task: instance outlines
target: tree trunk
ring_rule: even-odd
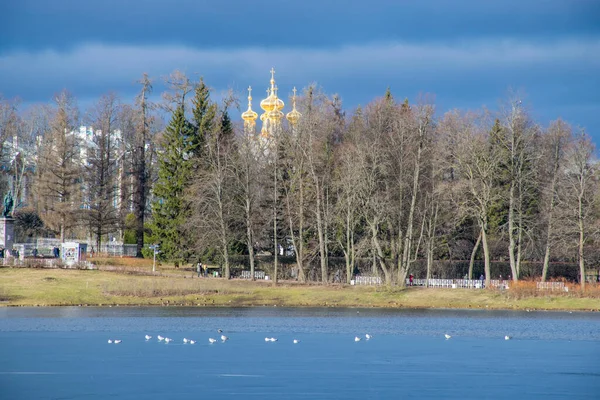
[[[273,281],[273,285],[277,285],[278,265],[278,256],[279,250],[277,228],[277,155],[275,155],[274,174],[274,187],[273,210],[273,227],[274,249],[274,264]],[[277,146],[277,142],[275,145]]]
[[[391,274],[389,269],[385,263],[385,255],[378,240],[376,224],[371,224],[372,240],[376,254],[376,258],[379,262],[379,264],[384,274],[386,286],[391,286]]]
[[[435,233],[436,229],[439,206],[435,203],[435,210],[431,214],[429,218],[428,230],[427,234],[426,257],[427,266],[426,281],[428,287],[428,282],[431,277],[431,271],[433,263],[433,255],[435,239]]]
[[[473,276],[473,271],[474,263],[477,251],[482,239],[482,233],[480,230],[480,233],[475,244],[471,254],[469,266],[468,277],[469,280],[473,279],[472,274]]]
[[[487,223],[483,223],[481,232],[482,244],[484,255],[484,262],[485,280],[485,284],[486,288],[490,287],[491,274],[490,257],[489,247],[488,245],[486,227],[487,229]]]
[[[248,198],[246,200],[246,236],[247,248],[249,256],[250,272],[252,282],[255,280],[255,265],[253,243],[253,238],[251,226],[250,215],[250,202]]]
[[[550,253],[550,242],[553,226],[553,221],[554,209],[556,202],[556,198],[555,194],[557,182],[560,157],[561,142],[559,138],[557,138],[554,149],[554,157],[553,174],[550,192],[550,204],[548,214],[548,223],[546,237],[546,242],[544,260],[542,275],[542,281],[546,282],[549,267]]]
[[[350,248],[352,244],[350,229],[350,211],[349,206],[346,212],[346,245],[344,251],[345,260],[346,264],[346,280],[347,284],[351,284],[353,270],[351,256],[350,252],[352,251]]]
[[[579,234],[578,249],[578,253],[580,272],[580,280],[581,290],[584,291],[585,289],[585,273],[584,250],[585,236],[584,224],[583,203],[583,199],[580,194],[579,199],[578,220]]]
[[[416,158],[414,167],[413,184],[411,197],[411,201],[407,223],[406,233],[405,233],[403,253],[402,258],[402,266],[399,270],[399,276],[400,285],[404,286],[405,282],[405,278],[410,266],[411,260],[412,241],[414,217],[419,186],[420,169],[421,165],[421,159],[423,151],[425,132],[428,122],[424,125],[419,126],[419,140]]]
[[[321,196],[321,188],[318,182],[318,178],[316,178],[316,207],[317,227],[319,243],[320,262],[321,270],[321,278],[323,283],[328,284],[328,275],[325,244],[324,231],[322,211],[323,206]]]
[[[514,190],[515,192],[514,182],[511,182],[511,185],[509,195],[509,214],[508,218],[509,232],[509,257],[511,270],[513,278],[513,282],[518,280],[518,272],[516,267],[515,250],[516,245],[515,240],[515,200]]]

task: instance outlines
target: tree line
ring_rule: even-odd
[[[273,280],[277,283],[281,255],[292,256],[295,274],[300,281],[307,281],[309,271],[318,270],[322,283],[333,280],[332,259],[343,260],[345,279],[349,282],[365,258],[387,284],[401,284],[421,264],[424,277],[430,278],[439,260],[468,260],[468,277],[473,278],[475,259],[483,260],[485,280],[490,283],[493,260],[507,260],[512,281],[531,273],[525,266],[537,262],[542,280],[549,278],[551,262],[576,263],[582,287],[586,273],[597,265],[599,172],[593,142],[585,132],[558,118],[546,127],[535,121],[529,108],[518,98],[508,98],[498,110],[451,110],[439,115],[431,98],[397,101],[390,92],[351,112],[345,111],[338,95],[328,96],[313,84],[304,89],[297,103],[302,116],[296,124],[280,123],[266,135],[232,121],[229,112],[238,110],[238,101],[231,93],[218,103],[212,100],[210,90],[202,79],[195,81],[178,71],[168,76],[162,102],[151,103],[152,80],[146,75],[141,78],[139,96],[129,105],[112,94],[104,95],[81,117],[75,100],[65,91],[56,96],[52,104],[19,111],[17,102],[0,98],[0,138],[10,187],[25,200],[15,214],[30,235],[51,234],[61,237],[92,237],[98,246],[111,234],[137,245],[140,257],[151,243],[160,245],[160,257],[179,265],[200,260],[220,263],[227,279],[243,255],[253,277],[259,255],[270,254]],[[75,135],[83,121],[93,128],[84,146],[82,135]]]

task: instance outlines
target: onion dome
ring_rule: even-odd
[[[274,109],[267,113],[267,118],[271,121],[275,123],[279,123],[284,117],[285,116],[283,112],[276,108],[274,108]]]
[[[272,89],[267,89],[267,98],[263,99],[260,103],[260,107],[267,113],[274,109],[275,107],[275,97],[274,92],[270,90]]]
[[[258,116],[258,114],[252,110],[252,104],[251,87],[248,87],[248,110],[243,113],[242,114],[242,118],[245,122],[247,125],[252,126],[254,125],[256,120]]]
[[[293,91],[293,96],[292,100],[293,104],[293,108],[291,112],[287,113],[286,117],[290,124],[292,125],[296,125],[298,121],[301,117],[302,115],[296,109],[296,89],[294,86]]]
[[[274,87],[275,93],[275,108],[280,111],[284,108],[284,101],[277,97],[278,87],[276,86]]]

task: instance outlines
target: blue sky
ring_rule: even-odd
[[[338,93],[348,109],[367,103],[390,87],[396,98],[415,101],[420,93],[434,93],[440,113],[452,108],[497,108],[511,89],[526,94],[525,102],[531,106],[535,118],[544,124],[558,117],[585,128],[600,144],[600,1],[584,0],[457,1],[435,0],[409,1],[391,0],[221,1],[197,0],[147,1],[119,0],[5,0],[0,3],[0,93],[9,98],[19,96],[25,103],[46,102],[58,91],[66,87],[85,105],[112,89],[129,102],[138,89],[134,83],[145,71],[157,80],[156,91],[161,91],[160,78],[177,68],[193,76],[202,75],[218,96],[230,88],[238,93],[244,105],[246,87],[252,84],[256,101],[262,98],[268,83],[270,68],[274,66],[281,97],[286,97],[294,85],[300,88],[316,81],[326,93]]]

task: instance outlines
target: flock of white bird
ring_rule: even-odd
[[[173,339],[159,335],[158,334],[157,339],[160,342],[169,343],[173,341]],[[187,338],[183,338],[183,344],[195,344],[197,341]],[[272,337],[265,337],[265,342],[277,342],[279,339]],[[122,342],[122,340],[116,339],[109,339],[108,342],[110,344],[118,344]],[[220,338],[223,344],[230,339],[226,336],[221,334]],[[218,340],[211,337],[208,340],[210,344],[215,344]],[[362,338],[356,335],[353,341],[358,342],[362,340]],[[373,337],[368,333],[364,335],[366,340],[369,340]],[[145,340],[148,341],[153,337],[147,334],[145,336]],[[293,339],[293,343],[297,345],[301,341],[297,339]],[[448,334],[444,334],[446,340],[453,338]],[[507,335],[503,338],[510,341],[511,337]],[[223,332],[220,328],[217,332],[221,333]]]

